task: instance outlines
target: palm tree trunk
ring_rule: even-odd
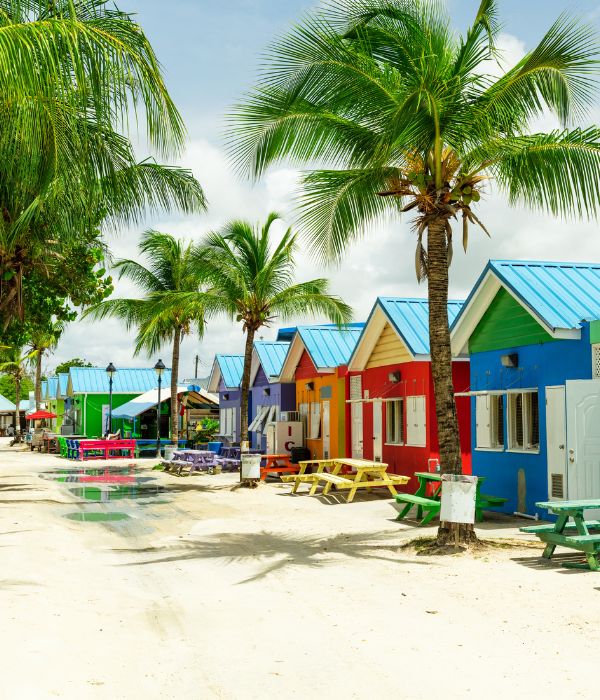
[[[15,377],[15,442],[20,442],[20,409],[21,387],[21,383],[19,379]]]
[[[240,444],[243,452],[248,452],[248,414],[249,392],[250,379],[252,356],[255,331],[253,328],[249,328],[247,332],[241,388],[240,413]],[[240,481],[241,479],[241,469],[240,471]]]
[[[41,391],[42,369],[42,360],[43,352],[41,348],[39,348],[36,358],[35,388],[35,402],[36,410],[39,410],[41,407]]]
[[[174,333],[172,356],[171,387],[171,441],[176,447],[178,444],[178,422],[179,418],[177,400],[178,374],[180,354],[181,332],[181,328],[177,326]]]
[[[428,270],[429,329],[431,362],[434,390],[440,458],[441,473],[459,474],[462,472],[461,454],[458,423],[452,375],[452,359],[448,315],[448,249],[444,217],[429,224],[427,247]],[[444,544],[454,537],[454,531],[445,523],[440,523],[438,534],[438,544]],[[461,528],[464,541],[470,539],[471,527]]]

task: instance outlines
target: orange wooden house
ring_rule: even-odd
[[[305,425],[306,445],[314,458],[323,459],[346,455],[346,401],[347,365],[365,324],[357,323],[339,328],[335,326],[300,326],[295,333],[282,369],[279,382],[296,382],[296,406]]]

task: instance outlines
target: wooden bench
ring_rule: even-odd
[[[554,531],[554,524],[546,524],[542,525],[521,527],[520,531],[525,533],[536,534],[540,532],[550,532]],[[596,529],[600,528],[600,521],[595,520],[593,521],[586,521],[586,526],[590,529]],[[564,530],[573,531],[577,531],[577,525],[573,523],[569,523],[565,525]]]
[[[406,503],[405,507],[399,514],[396,520],[401,520],[406,516],[413,506],[417,506],[417,520],[419,520],[419,526],[424,526],[433,520],[439,513],[441,506],[441,501],[413,494],[407,494],[403,493],[396,495],[395,499],[399,503]],[[424,518],[423,511],[426,511]]]
[[[80,440],[78,446],[78,456],[80,460],[95,459],[123,458],[122,454],[110,455],[111,451],[119,453],[126,452],[128,457],[134,458],[135,452],[135,440],[131,439],[111,440],[98,440],[88,439],[86,440]]]
[[[314,474],[310,495],[314,495],[321,481],[326,482],[322,494],[328,494],[332,486],[339,490],[348,490],[347,504],[352,502],[358,490],[370,490],[377,487],[386,487],[394,497],[398,494],[394,486],[406,484],[410,480],[406,476],[387,474],[387,465],[382,463],[370,463],[366,460],[363,464],[358,460],[351,460],[345,458],[339,460],[333,473],[321,472]],[[357,471],[342,477],[337,472],[343,465],[344,460],[351,467]]]

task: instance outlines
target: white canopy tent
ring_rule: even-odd
[[[158,389],[152,389],[113,410],[112,414],[113,418],[134,418],[157,405],[158,401]],[[177,391],[178,395],[183,394],[187,395],[196,402],[210,403],[218,406],[219,400],[217,396],[196,385],[188,386],[177,386]],[[161,403],[170,399],[170,390],[168,386],[161,390]]]

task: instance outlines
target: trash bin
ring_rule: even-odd
[[[250,479],[260,479],[260,471],[261,455],[257,454],[241,453],[241,480]]]
[[[173,457],[173,455],[176,449],[177,449],[175,445],[165,445],[163,452],[164,460],[166,461],[170,461]]]
[[[477,482],[477,477],[464,475],[452,474],[442,474],[441,479],[442,483],[441,498],[440,521],[444,522],[468,524],[474,524],[475,520],[475,513]]]
[[[297,464],[301,461],[308,460],[312,457],[309,449],[305,447],[297,446],[291,447],[291,455],[290,460],[292,464]]]

